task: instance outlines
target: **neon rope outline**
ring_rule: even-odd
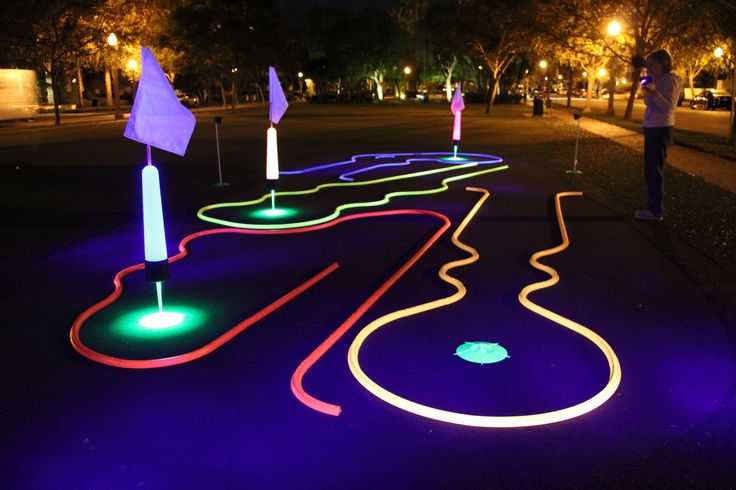
[[[420,156],[443,155],[452,156],[454,152],[420,152],[418,153],[374,153],[354,155],[348,160],[328,164],[318,165],[301,169],[286,171],[280,171],[280,175],[292,175],[303,174],[335,167],[356,163],[359,158],[393,158],[411,156],[416,155]],[[490,158],[489,160],[483,160],[476,162],[480,164],[490,164],[503,162],[503,158],[485,154],[463,153],[458,153],[459,156],[467,157]]]
[[[275,224],[271,223],[243,223],[209,217],[204,214],[208,210],[217,208],[249,206],[260,203],[269,198],[271,194],[266,194],[257,200],[234,203],[223,203],[206,206],[200,209],[197,214],[200,219],[221,225],[252,230],[273,230],[306,227],[328,222],[337,218],[345,210],[354,208],[373,207],[386,204],[394,197],[432,194],[442,192],[448,189],[448,183],[485,174],[507,169],[507,164],[489,169],[468,173],[442,179],[440,186],[434,188],[415,191],[398,191],[385,194],[382,200],[342,204],[336,207],[334,212],[321,218],[299,222]],[[276,193],[276,195],[302,195],[315,193],[324,188],[332,187],[369,185],[419,176],[434,174],[462,168],[468,168],[477,166],[476,162],[453,167],[436,169],[363,182],[350,182],[321,184],[311,189],[298,191],[288,191]]]
[[[555,247],[537,252],[530,257],[530,264],[535,268],[550,274],[550,279],[525,286],[519,294],[518,298],[522,305],[534,312],[585,337],[596,345],[603,353],[609,363],[609,380],[605,387],[592,397],[578,404],[562,409],[544,413],[514,416],[485,416],[446,411],[414,402],[389,391],[379,385],[362,371],[358,358],[360,347],[368,336],[384,325],[395,320],[440,306],[442,301],[456,297],[455,302],[465,293],[461,282],[449,276],[442,278],[442,272],[461,265],[462,261],[457,261],[446,264],[440,271],[440,277],[458,287],[458,292],[446,298],[390,313],[372,322],[359,332],[350,347],[348,354],[349,367],[356,380],[370,392],[382,400],[403,410],[425,417],[450,423],[477,427],[498,428],[535,426],[554,423],[574,418],[589,412],[606,402],[615,392],[621,382],[621,366],[612,348],[602,337],[586,327],[542,307],[528,299],[528,295],[535,291],[550,287],[559,282],[559,276],[555,269],[540,263],[538,259],[561,252],[569,246],[569,240],[561,209],[560,198],[570,196],[582,196],[581,192],[564,192],[556,194],[555,199],[557,218],[563,242]],[[460,233],[471,217],[470,213],[453,235],[453,243],[472,254],[470,258],[464,260],[465,264],[477,261],[477,252],[461,243],[458,239]]]
[[[192,361],[212,352],[256,322],[297,296],[337,269],[339,265],[335,262],[304,283],[245,320],[204,346],[191,352],[165,358],[153,359],[131,359],[119,358],[100,353],[86,346],[81,340],[81,328],[89,318],[118,299],[123,291],[122,278],[134,272],[144,269],[144,264],[140,263],[126,268],[118,272],[113,279],[114,291],[106,298],[83,311],[75,320],[70,330],[70,341],[74,349],[82,355],[94,361],[115,367],[133,369],[145,369],[171,366]],[[405,214],[424,214],[424,210],[405,209],[401,210],[366,212],[342,217],[327,223],[302,228],[283,230],[248,230],[229,228],[216,228],[193,233],[182,239],[178,247],[180,253],[169,258],[169,264],[178,261],[188,256],[187,244],[197,238],[218,234],[240,234],[273,235],[305,233],[331,227],[348,220]]]
[[[397,270],[352,313],[338,328],[301,362],[293,374],[291,380],[291,389],[296,398],[305,405],[317,411],[330,415],[337,416],[342,411],[340,406],[322,401],[308,394],[302,386],[302,381],[307,372],[367,311],[373,304],[377,301],[427,252],[452,224],[448,217],[438,212],[427,210],[411,210],[412,214],[421,214],[435,217],[441,220],[443,224],[412,257]]]
[[[349,176],[360,174],[383,167],[406,166],[416,162],[434,162],[446,165],[458,165],[462,162],[471,163],[475,163],[479,165],[497,164],[503,162],[502,158],[491,155],[464,153],[459,153],[457,159],[453,161],[449,161],[445,158],[431,158],[427,157],[421,158],[409,158],[402,162],[388,163],[377,164],[341,174],[338,178],[344,181],[352,182],[355,180]],[[465,156],[482,157],[490,157],[490,159],[479,159],[465,158]],[[439,152],[434,155],[454,155],[454,153],[443,152]],[[404,154],[407,155],[433,155],[433,153],[416,153],[414,154]],[[377,153],[373,158],[395,158],[394,155],[376,157]]]

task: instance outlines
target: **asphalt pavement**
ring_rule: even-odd
[[[449,183],[446,192],[419,193],[467,170],[435,161],[408,162],[395,154],[449,151],[452,118],[447,108],[394,106],[370,107],[292,105],[278,128],[282,171],[350,160],[351,155],[381,153],[367,160],[280,179],[279,191],[310,189],[323,183],[339,183],[345,169],[365,171],[358,180],[378,179],[437,168],[443,173],[357,186],[334,186],[312,194],[282,195],[278,203],[302,216],[320,217],[344,203],[372,202],[397,192],[387,205],[344,211],[429,210],[447,216],[453,225],[306,374],[303,387],[315,397],[343,406],[337,418],[313,410],[296,400],[289,385],[294,369],[439,229],[437,218],[411,215],[367,216],[308,233],[267,235],[221,233],[194,238],[187,257],[171,265],[171,279],[164,285],[167,301],[185,302],[213,320],[177,339],[158,336],[153,349],[167,349],[174,340],[196,346],[237,323],[336,260],[340,269],[208,355],[189,363],[158,369],[121,369],[91,361],[71,348],[68,331],[79,314],[112,293],[115,273],[142,260],[139,178],[146,151],[121,137],[124,122],[33,130],[23,134],[0,134],[3,214],[7,216],[0,259],[4,272],[0,300],[3,310],[0,468],[4,488],[173,488],[734,488],[732,457],[736,450],[736,349],[733,326],[723,319],[703,285],[650,237],[653,232],[677,242],[677,230],[643,227],[608,207],[603,191],[558,169],[557,153],[569,156],[574,132],[558,121],[533,119],[521,108],[502,109],[488,119],[479,105],[466,108],[461,151],[501,156],[510,168]],[[450,424],[405,412],[365,391],[352,375],[345,358],[357,331],[378,316],[453,293],[437,276],[441,265],[467,257],[448,237],[479,199],[466,185],[485,189],[491,194],[459,238],[478,252],[480,259],[452,272],[468,289],[462,301],[387,325],[364,343],[361,360],[367,372],[391,390],[428,405],[481,415],[518,415],[559,409],[588,399],[608,382],[605,357],[587,340],[524,308],[516,297],[524,286],[549,277],[529,266],[530,255],[562,241],[553,205],[556,193],[580,189],[584,195],[562,199],[571,247],[543,260],[560,274],[560,284],[531,295],[535,302],[594,331],[606,339],[620,360],[623,380],[611,399],[594,411],[560,423],[526,428],[489,429]],[[220,146],[226,188],[218,186],[212,113],[201,114],[185,158],[154,150],[154,160],[160,168],[170,256],[185,236],[215,227],[196,217],[204,205],[252,200],[264,195],[266,110],[253,106],[235,113],[223,112]],[[141,336],[115,342],[121,319],[142,302],[155,302],[153,290],[140,273],[131,273],[109,317],[110,336],[91,330],[86,339],[112,354],[145,357]],[[470,364],[452,355],[458,345],[474,339],[502,343],[511,357],[497,364]],[[252,219],[251,210],[234,206],[228,212],[234,220]],[[693,252],[688,268],[707,267],[710,259]],[[376,159],[398,165],[367,169]]]

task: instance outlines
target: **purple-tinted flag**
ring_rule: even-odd
[[[147,48],[141,46],[141,60],[142,68],[135,99],[124,134],[127,138],[183,156],[185,153],[196,122],[194,115],[180,103],[168,79],[159,65],[152,52]]]
[[[274,67],[270,66],[269,69],[269,88],[270,116],[270,121],[274,124],[278,124],[278,123],[288,108],[288,103],[280,83]]]
[[[464,110],[465,107],[461,89],[462,85],[461,83],[458,83],[452,99],[451,106],[451,111],[454,115],[456,112]]]

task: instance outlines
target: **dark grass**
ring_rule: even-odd
[[[675,144],[730,160],[736,161],[736,146],[730,144],[728,138],[712,134],[678,128],[676,128],[674,139]],[[641,123],[638,121],[630,121],[624,120],[619,116],[614,116],[598,113],[586,113],[586,117],[588,117],[632,131],[643,134]],[[567,109],[566,107],[557,105],[557,109]]]

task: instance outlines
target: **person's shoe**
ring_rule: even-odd
[[[639,220],[648,221],[661,221],[664,219],[662,214],[657,214],[648,209],[643,210],[639,210],[635,211],[634,215],[635,219]]]

